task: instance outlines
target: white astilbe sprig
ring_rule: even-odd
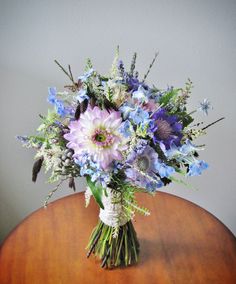
[[[42,156],[44,157],[44,160],[45,172],[47,172],[51,169],[55,169],[57,168],[59,163],[60,163],[60,158],[59,158],[62,153],[60,146],[53,144],[52,144],[49,149],[45,142],[39,150],[38,150],[36,155],[35,156],[36,159]]]
[[[49,172],[51,169],[51,174],[48,181],[51,183],[52,183],[59,180],[60,179],[60,175],[58,173],[60,169],[60,161],[61,163],[60,157],[63,152],[61,148],[61,147],[56,144],[52,144],[50,148],[47,147],[46,143],[44,143],[37,152],[35,156],[35,159],[39,158],[43,156],[44,158],[43,163],[45,171],[45,173]]]
[[[85,194],[84,192],[85,198],[85,207],[89,207],[88,206],[90,202],[90,199],[92,195],[92,193],[90,187],[86,187]]]

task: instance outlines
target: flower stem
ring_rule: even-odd
[[[135,230],[131,221],[129,221],[124,225],[119,227],[119,231],[115,239],[112,234],[114,228],[106,225],[101,220],[99,222],[92,232],[89,243],[87,247],[88,251],[87,257],[89,257],[93,251],[95,256],[101,259],[101,268],[113,268],[119,266],[127,266],[138,262],[139,249],[139,245],[136,234]]]
[[[215,124],[224,119],[225,119],[225,117],[221,117],[221,118],[213,122],[202,128],[202,130],[204,130]]]

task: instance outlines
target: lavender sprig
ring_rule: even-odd
[[[145,81],[147,77],[150,72],[150,71],[154,64],[156,60],[159,53],[160,52],[156,52],[154,57],[150,65],[149,66],[148,70],[147,70],[146,74],[145,74],[142,82],[144,82]]]

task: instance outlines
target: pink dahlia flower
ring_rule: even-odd
[[[66,146],[74,150],[74,158],[79,157],[82,152],[87,152],[93,157],[94,161],[98,162],[103,169],[107,169],[113,160],[121,160],[122,158],[121,149],[122,151],[122,137],[118,130],[121,124],[122,120],[120,112],[103,110],[95,106],[93,109],[89,106],[85,112],[81,115],[79,120],[70,122],[69,126],[70,132],[63,137],[69,141]]]

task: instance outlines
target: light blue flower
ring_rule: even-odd
[[[191,176],[196,176],[201,175],[202,171],[208,168],[209,166],[205,161],[201,160],[195,160],[191,165],[190,163],[188,174],[186,175]]]
[[[201,103],[200,101],[200,107],[198,109],[204,113],[206,115],[208,115],[208,111],[211,109],[213,109],[209,100],[205,98]]]
[[[55,104],[57,100],[56,98],[57,92],[55,87],[49,87],[48,90],[48,96],[47,101],[52,104],[54,105]]]
[[[119,171],[119,170],[123,168],[124,166],[124,164],[123,164],[118,161],[114,161],[113,171],[116,175]]]
[[[80,155],[75,157],[74,159],[75,163],[81,167],[83,167],[87,162],[88,164],[88,162],[90,158],[87,152],[82,152]]]
[[[96,179],[96,184],[97,186],[100,185],[104,188],[106,188],[108,184],[109,184],[111,180],[111,176],[108,173],[102,172],[101,173]]]
[[[96,185],[100,185],[103,187],[107,187],[107,186],[110,182],[111,178],[111,174],[102,170],[97,162],[94,162],[92,158],[87,152],[83,152],[78,156],[75,157],[74,160],[77,165],[79,165],[80,169],[80,174],[81,176],[88,175],[91,177],[91,181],[94,182],[95,182]]]
[[[133,105],[126,103],[122,105],[119,109],[121,112],[124,119],[127,119],[129,116],[130,112],[134,111],[135,109]]]
[[[182,154],[179,147],[175,145],[176,144],[173,141],[170,143],[170,147],[167,151],[165,145],[162,143],[160,143],[160,146],[166,157],[171,159],[172,158],[177,157],[181,155],[182,155]]]
[[[146,185],[146,190],[148,190],[150,192],[156,192],[158,188],[162,188],[160,187],[164,186],[164,183],[160,180],[155,181],[157,182],[148,182]]]
[[[133,92],[132,97],[133,99],[137,99],[139,102],[143,103],[147,103],[149,99],[148,98],[148,91],[143,88],[144,87],[140,85],[138,88],[138,90]]]
[[[83,166],[80,170],[80,175],[82,176],[86,175],[90,175],[91,176],[94,172],[92,169],[84,167]]]
[[[73,110],[71,107],[66,108],[64,105],[63,101],[56,98],[57,92],[55,87],[52,87],[48,88],[48,90],[49,95],[48,96],[48,102],[55,106],[57,113],[62,117],[66,116],[68,114],[73,114],[74,111]]]
[[[161,178],[168,177],[175,173],[175,169],[173,167],[169,166],[164,163],[162,163],[158,161],[156,161],[155,166],[156,169],[161,177]]]
[[[94,71],[94,69],[92,68],[90,69],[82,75],[78,77],[78,81],[79,80],[83,82],[86,82],[88,79],[89,78],[93,75]]]
[[[148,143],[149,142],[145,139],[140,139],[136,142],[138,143],[134,146],[136,147],[134,148],[137,153],[138,154],[142,154],[147,147]]]
[[[134,146],[131,152],[128,154],[126,162],[129,163],[133,163],[133,162],[137,157],[137,156],[142,154],[145,150],[147,148],[148,142],[146,139],[139,139],[135,145]],[[157,158],[159,156],[157,155],[153,156]]]
[[[179,149],[179,150],[183,155],[187,155],[195,151],[199,150],[203,150],[203,147],[194,145],[188,138],[185,143],[185,144],[182,145]]]
[[[132,119],[133,122],[138,125],[138,124],[143,123],[149,123],[149,116],[148,112],[144,110],[140,107],[137,107],[134,111],[130,112],[129,118]]]
[[[119,132],[126,138],[130,137],[132,134],[134,130],[133,131],[133,127],[129,120],[126,120],[126,121],[122,123],[120,129],[119,127]]]
[[[57,113],[62,117],[66,116],[68,113],[68,111],[65,107],[62,101],[58,100],[56,100],[55,105]]]
[[[77,94],[76,98],[79,103],[82,103],[85,99],[89,100],[89,98],[87,94],[87,91],[85,89],[81,89]]]

